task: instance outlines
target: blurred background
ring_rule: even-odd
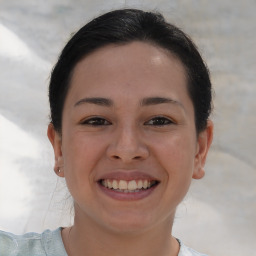
[[[213,146],[209,155],[205,179],[193,182],[191,189],[179,208],[175,220],[173,234],[192,247],[213,256],[228,256],[255,255],[256,247],[256,117],[256,32],[256,0],[245,0],[241,1],[221,0],[210,1],[204,0],[146,0],[142,1],[128,0],[53,0],[49,1],[41,0],[34,1],[26,0],[0,0],[0,229],[20,234],[31,231],[41,232],[45,229],[68,225],[72,219],[70,210],[72,203],[62,180],[57,178],[53,171],[53,154],[46,135],[49,112],[47,94],[49,75],[59,53],[73,32],[97,15],[115,8],[131,7],[161,11],[168,21],[172,22],[189,34],[197,44],[210,69],[215,93],[214,103],[215,107],[212,117],[215,123],[215,134]]]

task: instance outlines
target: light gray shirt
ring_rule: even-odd
[[[61,235],[61,227],[53,231],[47,230],[41,234],[35,233],[29,233],[22,235],[15,235],[4,231],[0,231],[0,256],[68,256],[65,250]],[[207,256],[207,255],[199,253],[192,249],[187,247],[179,240],[180,246],[180,251],[178,256]]]

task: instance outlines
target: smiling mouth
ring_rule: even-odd
[[[136,193],[147,190],[159,184],[159,181],[155,180],[150,181],[148,180],[132,180],[128,181],[124,180],[106,179],[102,179],[98,181],[99,184],[104,187],[113,191],[119,192],[122,193]]]

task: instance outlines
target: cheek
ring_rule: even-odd
[[[184,135],[182,136],[171,136],[155,143],[153,141],[154,155],[158,162],[164,170],[167,177],[168,182],[172,182],[172,186],[183,184],[188,184],[189,186],[191,180],[194,166],[195,152],[195,144],[193,138],[188,136]]]
[[[99,160],[102,156],[103,148],[102,140],[96,139],[91,136],[86,136],[82,133],[75,133],[68,137],[64,137],[63,144],[63,154],[64,166],[65,178],[68,186],[71,193],[75,190],[80,189],[84,190],[89,188],[95,181],[94,177],[95,173],[93,171]]]
[[[103,150],[104,145],[103,144],[104,141],[100,138],[98,138],[94,136],[87,135],[82,132],[76,132],[69,136],[63,141],[63,155],[65,164],[68,165],[70,164],[75,165],[78,167],[84,168],[86,167],[82,165],[86,162],[86,166],[90,166],[93,162],[94,163],[97,158]]]

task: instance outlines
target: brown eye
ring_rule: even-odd
[[[159,126],[169,125],[174,123],[174,122],[167,118],[163,117],[155,117],[145,123],[146,125]]]
[[[105,119],[103,118],[98,117],[95,117],[87,119],[82,122],[83,125],[98,126],[111,125],[111,123]]]

